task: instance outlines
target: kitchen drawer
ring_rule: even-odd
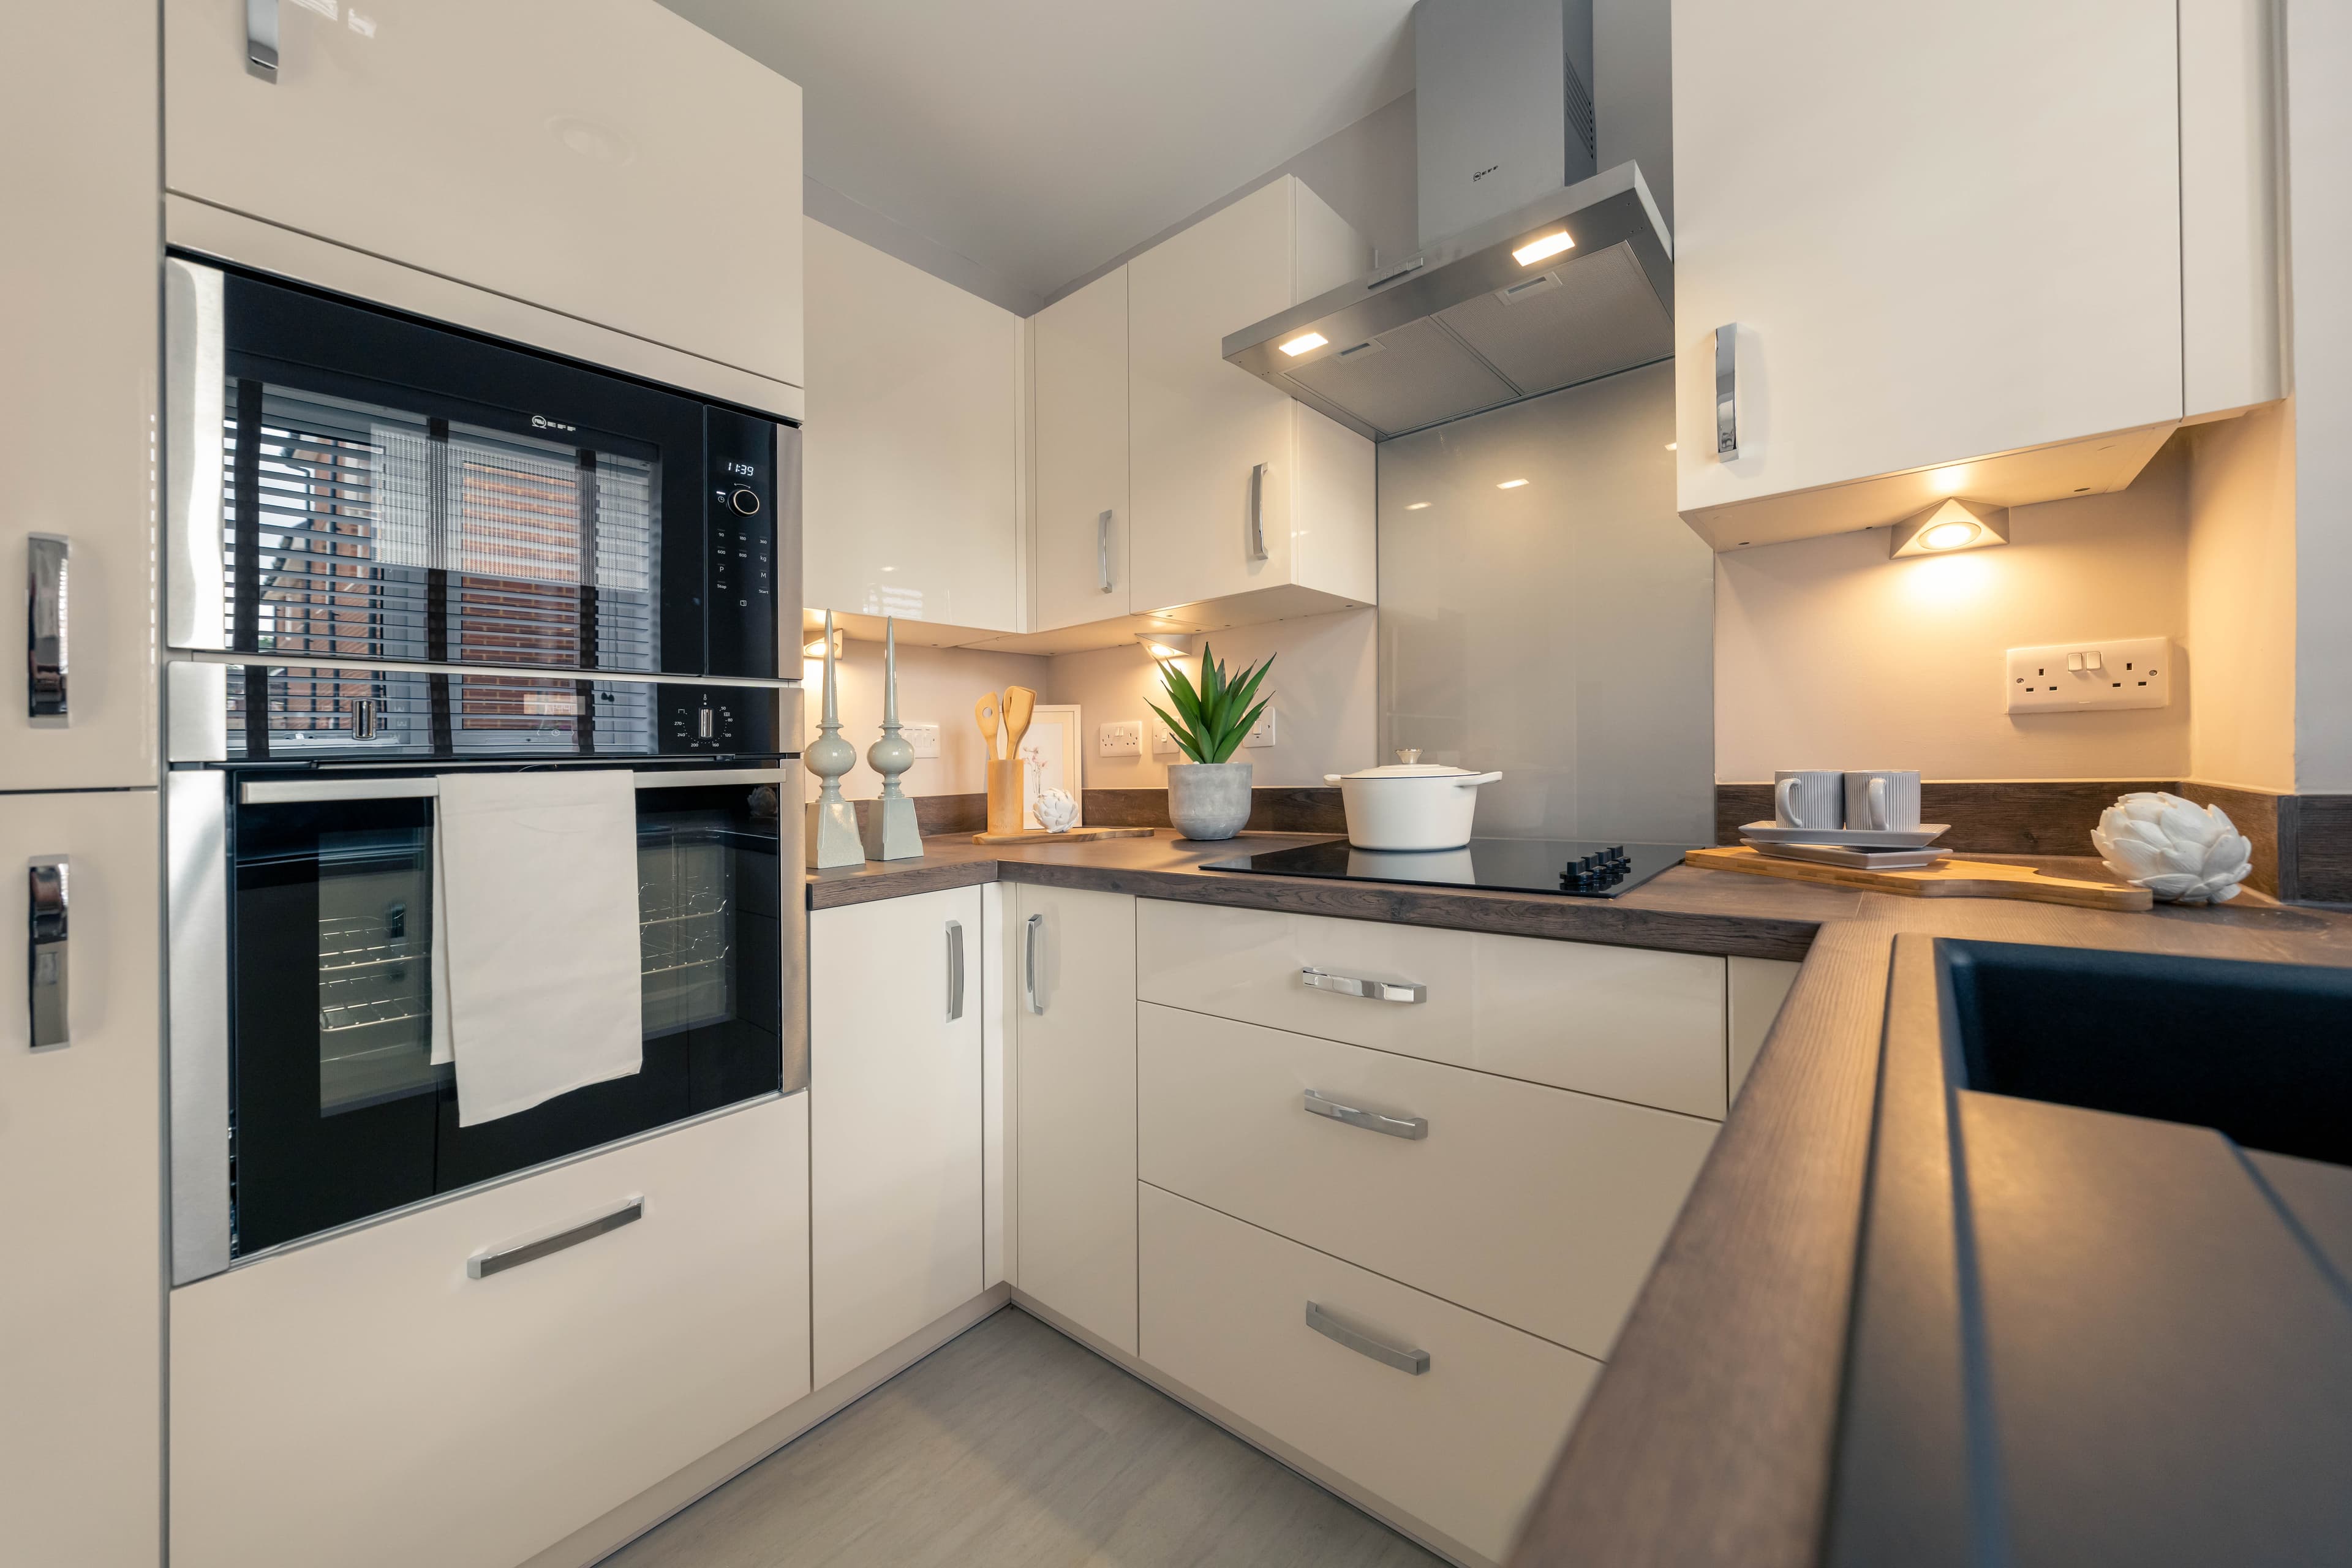
[[[1719,1120],[1726,1113],[1725,962],[1722,958],[1160,900],[1139,902],[1139,996],[1148,1001]],[[1418,984],[1420,1001],[1375,1000],[1309,987],[1300,973],[1308,968],[1349,977]]]
[[[1146,1004],[1139,1010],[1139,1173],[1143,1180],[1591,1355],[1605,1357],[1711,1145],[1716,1122]],[[1426,1124],[1419,1139],[1370,1130],[1305,1110],[1308,1090],[1341,1105]]]
[[[631,1144],[231,1270],[171,1293],[171,1560],[179,1568],[333,1563],[338,1568],[510,1568],[744,1431],[809,1391],[806,1095],[795,1095]],[[643,1218],[506,1271],[469,1279],[467,1259],[593,1216],[642,1196]]]
[[[1601,1363],[1145,1184],[1140,1189],[1141,1358],[1150,1366],[1489,1559],[1500,1560],[1600,1369]],[[1309,1302],[1347,1329],[1428,1355],[1426,1369],[1416,1374],[1376,1360],[1308,1326]]]

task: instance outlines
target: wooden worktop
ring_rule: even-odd
[[[1572,1564],[1810,1568],[1817,1563],[1832,1459],[1892,944],[1898,932],[2221,957],[2352,965],[2352,914],[2282,905],[2251,891],[2228,906],[2125,914],[1974,899],[1926,900],[1678,867],[1613,901],[1306,880],[1202,871],[1202,862],[1313,840],[1294,836],[1248,835],[1241,844],[1197,845],[1162,832],[1149,839],[1008,847],[931,839],[923,860],[810,874],[813,909],[993,880],[1024,880],[1245,907],[1733,955],[1804,959],[1803,968],[1511,1559],[1514,1568]],[[2042,861],[2070,876],[2100,875],[2095,860]]]

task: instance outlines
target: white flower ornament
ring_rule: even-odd
[[[2137,792],[2124,795],[2103,814],[2091,837],[2107,868],[2128,881],[2149,889],[2159,900],[2188,904],[2222,903],[2235,897],[2251,868],[2251,845],[2222,811],[2161,792]]]
[[[1075,822],[1078,814],[1077,802],[1066,792],[1057,788],[1049,788],[1040,792],[1034,803],[1034,810],[1040,824],[1048,832],[1058,833],[1066,831]]]

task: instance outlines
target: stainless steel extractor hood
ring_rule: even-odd
[[[1591,0],[1423,0],[1415,7],[1417,127],[1423,248],[1419,254],[1225,338],[1223,358],[1376,441],[1671,356],[1673,349],[1672,239],[1655,202],[1632,161],[1593,174],[1599,136],[1593,114]],[[1458,226],[1433,239],[1430,223]]]

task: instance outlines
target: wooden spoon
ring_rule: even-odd
[[[1033,689],[1015,685],[1008,688],[1003,695],[1003,716],[1007,737],[1006,754],[1008,758],[1018,756],[1020,745],[1032,721],[1037,695]]]
[[[999,731],[999,708],[996,694],[992,691],[977,700],[975,712],[979,727],[984,738],[984,749],[988,760],[997,760],[999,754],[996,743]]]

